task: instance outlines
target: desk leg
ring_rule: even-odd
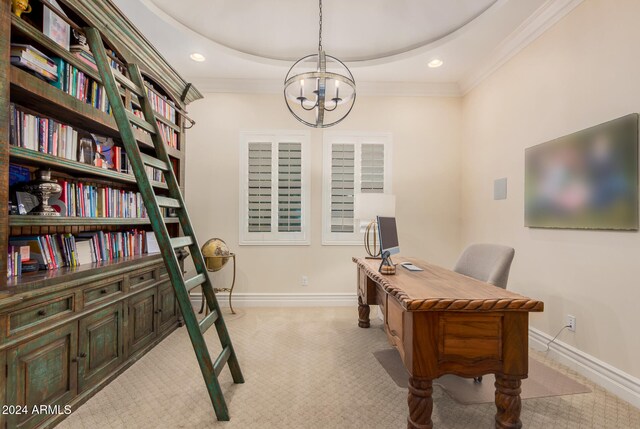
[[[409,417],[407,427],[409,429],[433,429],[433,424],[431,418],[433,408],[432,391],[432,379],[413,377],[409,377],[408,395]]]
[[[358,313],[359,315],[358,326],[362,328],[370,328],[370,306],[364,303],[363,298],[358,294]]]
[[[498,429],[519,429],[523,426],[520,420],[521,406],[521,400],[520,396],[521,390],[521,379],[518,377],[495,374],[496,383],[495,401],[497,411],[495,419],[496,423],[495,427]]]

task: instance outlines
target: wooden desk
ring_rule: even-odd
[[[411,261],[425,271],[411,272],[399,266],[396,275],[384,276],[377,272],[380,261],[352,258],[358,267],[359,327],[369,328],[369,304],[379,304],[384,315],[384,327],[391,344],[397,348],[410,375],[408,399],[409,412],[408,428],[432,429],[432,380],[448,373],[470,378],[492,373],[496,376],[496,429],[519,428],[523,425],[519,418],[521,410],[520,390],[521,380],[528,375],[528,312],[543,311],[543,302],[531,299],[422,261],[408,258],[397,258],[394,262]]]

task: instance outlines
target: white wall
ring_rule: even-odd
[[[567,313],[577,316],[577,329],[575,333],[565,331],[559,339],[636,377],[640,377],[640,340],[638,334],[640,319],[640,233],[622,232],[532,229],[523,227],[524,213],[524,148],[640,110],[640,57],[638,53],[640,0],[585,0],[582,4],[465,97],[463,102],[462,191],[462,243],[482,241],[510,244],[517,249],[508,288],[545,301],[545,312],[531,316],[531,325],[553,336],[563,326]],[[492,201],[493,179],[508,176],[508,200]]]
[[[189,106],[190,114],[198,124],[187,134],[186,200],[200,243],[211,237],[221,237],[238,256],[238,278],[235,292],[242,293],[355,293],[356,271],[350,257],[365,254],[362,246],[321,246],[322,160],[322,130],[311,129],[311,246],[238,246],[239,210],[239,134],[240,130],[308,129],[297,122],[287,110],[281,95],[237,94],[207,94],[204,99]],[[397,217],[402,254],[424,258],[445,266],[452,266],[459,252],[459,195],[461,100],[454,98],[359,97],[351,114],[344,122],[330,129],[373,132],[391,132],[393,136],[393,190],[397,197]],[[223,283],[230,282],[231,267],[213,275]],[[309,286],[303,288],[300,283],[303,274],[309,277]]]

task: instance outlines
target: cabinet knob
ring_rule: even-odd
[[[43,309],[40,310],[36,313],[40,316],[44,316],[46,315],[46,311]]]
[[[106,294],[107,292],[107,290],[105,289],[101,289],[100,292],[102,294]]]
[[[87,354],[83,352],[81,352],[78,357],[79,358],[86,358]]]
[[[159,309],[154,312],[157,314],[158,314],[162,312],[162,311],[163,310]]]

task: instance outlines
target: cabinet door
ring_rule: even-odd
[[[79,323],[78,385],[78,391],[82,392],[91,387],[104,378],[122,363],[124,358],[123,311],[123,303],[119,302],[106,308],[81,319]]]
[[[7,354],[8,375],[7,380],[7,404],[24,407],[28,410],[28,414],[15,414],[7,416],[8,428],[33,428],[51,415],[46,413],[38,413],[30,414],[35,406],[50,406],[49,411],[59,406],[62,413],[65,405],[77,394],[77,370],[75,361],[77,354],[77,323],[70,323],[47,334],[9,350]]]
[[[158,301],[159,299],[159,331],[162,332],[172,327],[175,323],[178,317],[178,308],[174,290],[170,282],[159,285]]]
[[[129,312],[129,353],[132,354],[149,344],[156,337],[157,331],[157,327],[155,315],[157,310],[156,303],[157,288],[155,287],[130,298],[128,310]]]

